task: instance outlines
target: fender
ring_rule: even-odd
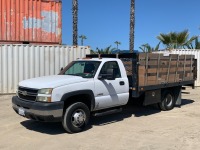
[[[80,91],[75,91],[67,93],[62,96],[61,101],[67,101],[67,99],[73,96],[81,95],[85,94],[83,95],[88,95],[90,97],[91,103],[91,112],[94,108],[95,106],[95,99],[94,94],[92,90],[78,90]]]

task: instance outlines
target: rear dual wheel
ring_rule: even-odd
[[[167,111],[173,109],[175,105],[175,99],[173,93],[169,90],[167,90],[163,92],[161,102],[158,104],[161,110]]]

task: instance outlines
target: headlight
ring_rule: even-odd
[[[41,96],[37,96],[37,99],[35,100],[42,102],[51,102],[51,97]]]
[[[36,101],[45,102],[51,102],[51,96],[53,89],[51,88],[45,88],[47,89],[42,89],[38,90],[38,94],[36,100]]]
[[[40,89],[38,92],[38,94],[52,94],[52,90],[54,89],[48,88],[44,89]]]

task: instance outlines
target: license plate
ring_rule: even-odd
[[[25,116],[25,110],[23,108],[19,108],[18,110],[18,114],[22,116]]]

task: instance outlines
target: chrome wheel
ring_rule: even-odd
[[[77,102],[73,104],[72,104],[66,108],[66,110],[63,117],[62,124],[65,130],[70,133],[75,133],[83,131],[85,127],[88,124],[90,116],[90,111],[88,107],[88,106],[81,102]]]
[[[166,103],[166,106],[169,107],[171,106],[173,102],[173,98],[171,94],[168,94],[165,99]]]
[[[81,126],[85,123],[86,117],[86,115],[84,111],[80,109],[76,110],[72,115],[71,120],[72,124],[76,127],[80,127]]]
[[[173,109],[175,105],[175,101],[174,96],[172,91],[168,90],[164,90],[162,94],[162,99],[160,103],[159,104],[160,109],[166,111]]]

